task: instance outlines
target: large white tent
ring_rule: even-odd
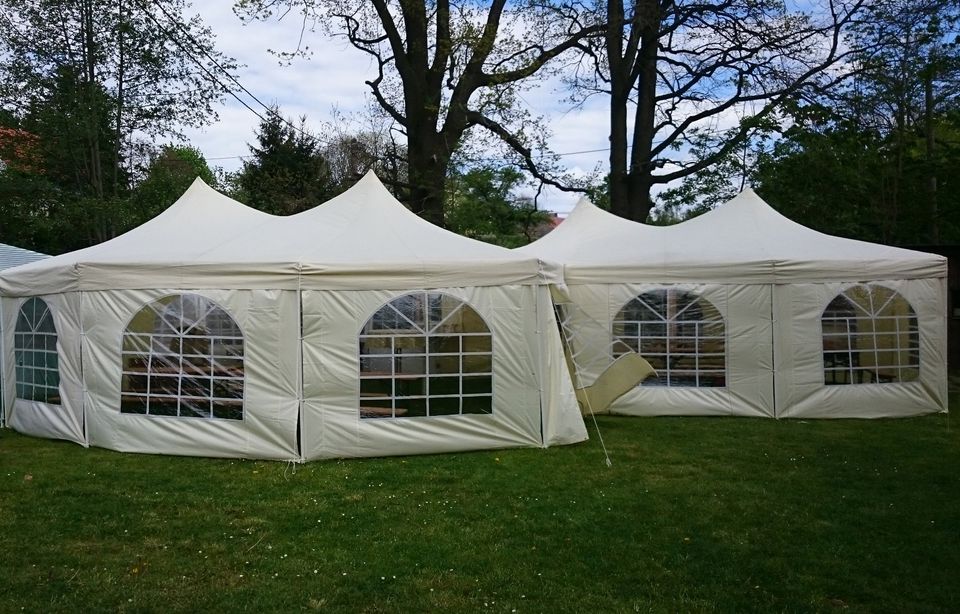
[[[635,415],[732,415],[786,417],[873,417],[909,415],[946,410],[946,260],[942,256],[830,236],[804,227],[780,215],[749,189],[731,201],[700,217],[669,227],[655,227],[623,220],[583,200],[554,232],[517,251],[564,263],[569,296],[576,308],[568,315],[574,326],[592,327],[606,336],[581,352],[601,354],[583,359],[585,385],[598,375],[589,365],[605,365],[623,347],[638,350],[660,373],[614,403],[610,412]]]
[[[140,227],[103,244],[8,271],[0,277],[4,330],[2,353],[7,389],[4,400],[10,426],[22,432],[124,451],[294,460],[421,453],[571,443],[587,438],[564,361],[548,290],[560,273],[537,258],[457,236],[421,220],[397,202],[371,173],[341,196],[298,215],[277,218],[243,206],[197,181],[170,209]],[[46,366],[53,355],[59,365],[55,372]]]

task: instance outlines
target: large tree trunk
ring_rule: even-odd
[[[926,156],[927,187],[929,202],[930,219],[929,238],[932,243],[937,245],[940,241],[938,201],[938,182],[936,166],[934,126],[934,98],[933,87],[934,65],[931,60],[924,77],[924,94],[925,108],[924,113]]]
[[[656,68],[660,20],[658,0],[640,0],[635,3],[631,31],[640,33],[638,39],[629,41],[625,51],[622,38],[624,15],[622,0],[608,3],[609,26],[607,37],[607,48],[610,59],[611,89],[610,109],[611,129],[611,142],[609,188],[611,211],[617,215],[638,222],[646,221],[654,205],[650,195],[653,180],[651,157],[653,147],[657,77]],[[639,76],[636,81],[636,93],[637,103],[631,149],[628,156],[627,116],[633,79],[632,72],[635,66],[639,67]]]
[[[449,162],[449,156],[439,144],[436,133],[426,128],[419,137],[412,133],[408,145],[408,176],[410,187],[410,204],[414,212],[433,224],[444,227],[444,199],[446,184],[446,173]]]

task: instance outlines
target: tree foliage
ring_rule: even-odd
[[[260,124],[256,137],[257,143],[249,145],[251,157],[244,161],[242,169],[231,179],[234,189],[234,195],[245,204],[275,215],[291,215],[313,207],[327,200],[338,191],[332,179],[329,165],[321,151],[322,146],[316,137],[307,130],[306,117],[301,117],[297,125],[283,118],[275,107]]]
[[[217,186],[216,178],[200,151],[193,147],[168,145],[162,148],[158,154],[153,157],[146,171],[145,177],[134,189],[131,196],[132,204],[140,219],[148,219],[160,213],[178,199],[198,177],[210,186]]]
[[[726,157],[755,131],[757,122],[773,115],[784,102],[799,96],[816,95],[832,86],[842,75],[837,66],[853,52],[843,37],[862,12],[866,0],[826,0],[815,14],[792,10],[784,0],[727,0],[707,3],[696,0],[609,0],[598,4],[607,24],[605,36],[595,42],[591,50],[592,64],[576,73],[570,81],[581,97],[603,94],[609,99],[610,139],[609,197],[612,213],[643,222],[653,205],[651,189],[705,169]],[[721,128],[735,112],[749,118],[735,123],[734,131]],[[697,146],[700,156],[691,158],[689,149]]]
[[[263,18],[295,6],[306,16],[324,25],[330,33],[343,36],[357,49],[371,58],[377,68],[376,76],[366,82],[379,105],[398,124],[406,139],[409,200],[414,210],[432,222],[442,225],[445,187],[453,156],[474,127],[493,133],[513,148],[532,171],[537,172],[522,113],[517,113],[516,90],[549,62],[578,45],[585,37],[600,31],[601,25],[582,23],[579,3],[493,0],[488,3],[471,2],[391,0],[354,1],[334,0],[238,0],[236,7],[248,17]]]
[[[792,114],[793,122],[781,141],[761,157],[754,176],[761,194],[778,203],[784,211],[817,228],[869,240],[905,244],[921,244],[960,240],[960,188],[955,170],[960,164],[960,56],[954,31],[960,17],[960,4],[954,0],[901,0],[875,5],[857,33],[874,52],[856,55],[858,78],[819,104],[798,107]]]
[[[185,0],[0,0],[0,125],[29,134],[36,160],[30,169],[7,169],[0,177],[0,214],[5,220],[4,239],[38,250],[56,253],[103,241],[145,220],[143,212],[131,202],[131,192],[157,139],[178,137],[184,127],[201,125],[215,116],[212,106],[226,90],[222,82],[213,78],[214,70],[233,70],[234,62],[215,51],[212,34],[196,16],[183,22]]]
[[[25,121],[25,125],[49,142],[64,140],[75,179],[86,193],[98,197],[121,194],[127,186],[123,172],[136,133],[147,138],[178,135],[183,127],[201,125],[215,116],[211,105],[225,92],[225,86],[209,77],[215,63],[228,70],[235,68],[234,62],[215,51],[212,34],[196,16],[183,23],[179,17],[186,8],[183,0],[0,0],[0,98],[4,107]],[[194,58],[206,65],[198,69]]]
[[[451,180],[445,212],[445,222],[447,228],[461,235],[512,248],[527,244],[538,237],[544,225],[548,223],[549,216],[536,208],[530,199],[516,196],[515,192],[524,180],[522,173],[512,167],[478,167],[454,174]]]

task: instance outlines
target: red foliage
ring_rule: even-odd
[[[27,173],[42,173],[41,157],[39,151],[39,136],[21,129],[4,127],[0,126],[0,158],[8,168]]]

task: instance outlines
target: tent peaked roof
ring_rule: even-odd
[[[941,276],[946,274],[946,259],[938,255],[830,235],[808,228],[780,214],[748,187],[733,199],[713,210],[676,226],[681,238],[688,243],[710,245],[706,253],[729,262],[760,260],[771,263],[775,280],[808,281],[820,280],[865,281],[883,279]]]
[[[587,198],[582,197],[572,211],[555,229],[531,244],[519,248],[515,251],[534,254],[547,259],[556,259],[562,262],[569,262],[571,256],[590,258],[582,250],[593,251],[610,242],[649,241],[656,234],[662,231],[662,228],[629,221],[606,211],[595,205]]]
[[[198,177],[181,197],[165,210],[152,219],[120,236],[92,248],[97,257],[116,258],[132,258],[136,260],[183,260],[196,256],[250,228],[261,227],[276,217],[245,205],[215,190]]]
[[[179,200],[155,218],[121,236],[101,244],[47,260],[39,268],[0,278],[0,291],[24,295],[79,290],[134,288],[251,288],[388,289],[547,283],[560,280],[559,267],[543,266],[537,257],[466,238],[428,223],[403,207],[370,172],[351,188],[330,201],[294,216],[272,216],[245,206],[219,193],[197,179]]]
[[[946,271],[946,258],[931,254],[832,236],[810,229],[787,218],[768,205],[750,188],[732,200],[701,216],[672,226],[655,227],[626,220],[605,212],[583,200],[556,230],[521,250],[564,263],[567,283],[678,282],[781,283],[789,282],[856,281],[944,276]]]
[[[25,265],[5,274],[0,283],[0,291],[31,294],[84,289],[81,270],[102,265],[130,268],[145,264],[155,267],[172,267],[195,259],[213,245],[222,244],[248,228],[261,226],[275,217],[242,204],[214,190],[198,177],[173,204],[153,218],[123,234],[96,245]],[[120,286],[114,286],[110,280],[103,280],[102,287],[123,287],[123,279],[116,279]],[[145,278],[140,284],[150,283]]]
[[[225,248],[221,256],[233,261],[297,262],[307,286],[329,288],[366,287],[436,287],[454,285],[498,285],[506,283],[530,283],[542,275],[538,258],[461,236],[429,223],[410,211],[389,192],[373,172],[369,171],[362,179],[345,192],[325,203],[293,216],[272,220],[268,237],[240,236]]]

